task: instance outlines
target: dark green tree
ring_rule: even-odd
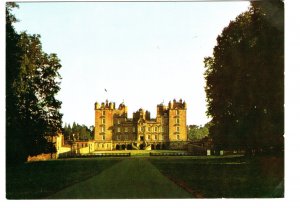
[[[212,117],[212,122],[213,126],[210,129],[210,136],[217,147],[223,148],[230,148],[241,147],[251,151],[259,149],[263,147],[283,147],[284,121],[284,6],[283,1],[259,1],[251,2],[250,9],[240,15],[226,27],[223,30],[222,34],[217,37],[217,45],[214,47],[213,56],[205,58],[204,62],[206,69],[205,75],[206,83],[205,91],[206,90],[208,106],[207,114]]]
[[[93,138],[94,140],[94,135],[95,127],[93,125],[88,128],[90,129],[88,129],[92,140]]]
[[[62,114],[58,112],[62,104],[54,97],[60,89],[59,84],[60,76],[58,72],[61,66],[59,60],[55,54],[47,54],[43,52],[39,35],[30,35],[25,32],[20,34],[16,33],[13,27],[13,22],[17,21],[11,13],[11,9],[17,4],[8,3],[6,9],[6,39],[7,43],[6,52],[7,56],[6,61],[6,67],[7,85],[6,90],[7,98],[6,106],[7,110],[6,112],[7,124],[6,128],[7,134],[6,142],[7,148],[7,162],[12,162],[25,161],[28,155],[35,155],[40,153],[54,150],[52,142],[47,142],[47,136],[55,135],[61,128],[61,122]]]
[[[72,135],[72,130],[70,124],[65,124],[64,128],[63,129],[64,139],[66,140],[70,140]]]
[[[65,138],[65,140],[71,140],[73,135],[77,141],[87,141],[93,139],[93,127],[92,125],[89,129],[86,125],[80,125],[75,122],[73,122],[72,129],[70,125],[65,124],[63,131]]]
[[[193,125],[189,125],[188,128],[188,139],[192,141],[198,141],[208,136],[209,134],[209,129],[210,123],[208,123],[203,126]]]
[[[19,123],[19,114],[17,106],[18,104],[18,99],[15,88],[16,78],[18,75],[20,68],[21,54],[22,56],[21,48],[18,46],[19,36],[12,25],[17,21],[15,17],[12,13],[12,9],[18,7],[17,3],[11,2],[6,4],[6,138],[10,143],[6,145],[6,157],[8,161],[11,160],[17,159],[26,155],[24,145],[20,143],[18,139],[22,139],[21,127]]]

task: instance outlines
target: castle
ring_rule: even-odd
[[[127,106],[122,102],[117,109],[115,103],[109,102],[95,103],[95,121],[94,144],[94,151],[113,150],[125,150],[140,149],[144,150],[165,149],[183,149],[187,141],[187,133],[186,118],[187,104],[180,99],[178,102],[174,98],[173,102],[170,101],[166,107],[162,104],[157,105],[157,116],[153,120],[150,116],[150,112],[140,109],[133,113],[133,118],[128,118],[127,111]]]

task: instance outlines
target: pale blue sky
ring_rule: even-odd
[[[62,77],[61,90],[57,97],[63,102],[61,111],[64,115],[63,122],[68,123],[76,122],[90,126],[94,124],[94,102],[115,101],[117,106],[124,100],[128,107],[129,117],[132,117],[132,113],[142,107],[150,111],[153,119],[156,115],[156,105],[164,101],[166,105],[169,100],[182,98],[188,103],[187,124],[203,124],[210,120],[205,115],[206,105],[204,87],[205,83],[203,75],[204,69],[203,60],[205,56],[210,56],[216,43],[216,38],[229,23],[239,14],[248,8],[249,2],[242,1],[238,2],[114,2],[110,2],[28,3],[19,3],[20,8],[13,11],[20,22],[14,25],[19,32],[25,30],[31,34],[40,34],[44,51],[48,53],[56,53],[61,60],[62,67],[60,73]]]

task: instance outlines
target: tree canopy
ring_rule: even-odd
[[[222,148],[229,148],[240,147],[251,150],[263,147],[278,146],[283,147],[284,121],[284,6],[283,1],[277,1],[259,1],[251,2],[251,5],[247,11],[241,14],[225,28],[217,38],[217,45],[214,47],[213,56],[204,58],[206,70],[205,72],[207,101],[208,105],[207,115],[211,116],[213,125],[210,129],[210,135],[215,145]]]
[[[65,124],[64,129],[63,127],[63,132],[66,141],[70,141],[74,140],[81,141],[85,141],[93,139],[94,133],[94,126],[87,127],[86,125],[80,125],[74,122],[73,121],[72,128],[70,124]]]
[[[199,141],[203,139],[209,135],[209,128],[211,125],[211,123],[209,122],[203,126],[193,125],[189,125],[188,128],[188,139],[192,141]]]
[[[7,159],[8,163],[22,161],[26,160],[28,155],[35,155],[43,152],[45,153],[53,150],[51,142],[47,142],[47,136],[56,135],[61,128],[61,123],[62,115],[59,111],[62,103],[54,97],[60,90],[59,86],[61,77],[58,71],[61,67],[60,61],[55,54],[48,54],[43,51],[40,39],[40,35],[31,35],[25,32],[17,33],[14,28],[13,23],[17,21],[12,13],[12,9],[19,6],[14,3],[7,3],[6,6],[6,137]]]

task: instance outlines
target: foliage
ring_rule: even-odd
[[[65,139],[66,140],[78,140],[85,141],[93,139],[94,133],[94,126],[90,126],[88,129],[88,127],[84,125],[80,125],[74,122],[71,128],[70,124],[65,124],[63,131]]]
[[[202,127],[203,126],[193,125],[189,125],[188,128],[188,139],[192,141],[197,141],[202,139],[208,136],[209,134],[209,128],[211,125],[212,124],[208,123],[206,124]]]
[[[58,72],[61,66],[60,61],[55,54],[47,54],[43,52],[39,35],[30,35],[25,32],[17,33],[12,24],[17,20],[11,13],[12,9],[18,6],[14,3],[7,3],[6,8],[6,96],[6,117],[7,159],[8,163],[22,161],[26,160],[28,155],[35,155],[43,152],[54,151],[53,144],[47,141],[47,136],[56,135],[61,128],[61,122],[62,114],[58,112],[62,104],[54,97],[60,89],[59,84],[60,76]]]
[[[213,56],[205,58],[204,62],[206,69],[205,75],[206,83],[205,91],[206,90],[208,106],[207,114],[211,116],[213,125],[210,130],[210,134],[213,141],[218,147],[226,148],[241,147],[250,150],[257,149],[258,147],[283,146],[284,122],[284,29],[283,22],[284,6],[282,1],[256,1],[251,3],[250,9],[240,15],[226,27],[223,30],[222,34],[217,37],[217,44],[214,48]]]

